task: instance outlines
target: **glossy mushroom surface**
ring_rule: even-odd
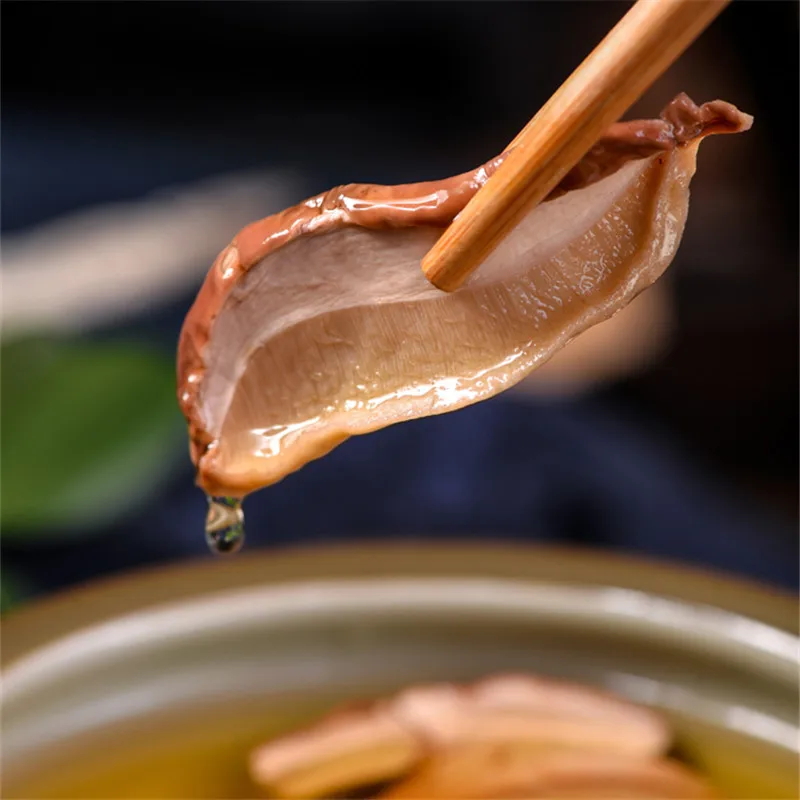
[[[612,316],[659,278],[674,257],[683,231],[699,141],[709,134],[748,130],[752,118],[719,100],[698,107],[682,94],[667,106],[660,119],[615,124],[563,181],[547,201],[532,209],[462,289],[446,295],[429,284],[418,267],[423,254],[503,160],[503,155],[469,173],[441,181],[392,187],[354,184],[338,188],[244,228],[216,260],[183,326],[178,355],[178,394],[188,425],[199,485],[209,494],[241,496],[277,481],[351,437],[406,420],[451,411],[490,397],[514,385],[584,330]]]

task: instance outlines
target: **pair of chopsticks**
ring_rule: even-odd
[[[642,94],[669,68],[725,7],[730,0],[639,0],[635,4],[532,119],[509,146],[514,148],[497,170],[453,221],[422,261],[423,272],[434,285],[447,292],[457,289],[511,231],[528,210],[543,200],[596,142],[608,126],[619,119]]]

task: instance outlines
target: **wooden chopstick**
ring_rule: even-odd
[[[445,291],[454,291],[482,263],[528,210],[545,198],[600,137],[606,128],[621,117],[630,107],[716,17],[731,0],[639,0],[563,84],[512,142],[513,150],[497,170],[453,221],[422,261],[423,272],[434,285]]]

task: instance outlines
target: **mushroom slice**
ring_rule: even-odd
[[[455,746],[474,744],[485,746],[509,745],[521,752],[535,753],[553,748],[576,748],[642,758],[658,755],[669,747],[670,733],[659,715],[589,687],[523,675],[498,676],[467,686],[440,684],[410,688],[393,697],[332,714],[313,726],[260,746],[251,754],[250,771],[254,780],[274,795],[287,798],[331,796],[335,793],[394,780],[409,772],[432,753]]]
[[[577,747],[640,756],[653,756],[664,752],[670,744],[670,733],[664,720],[654,712],[588,686],[525,675],[504,675],[490,678],[469,686],[438,685],[412,688],[398,695],[390,706],[395,717],[432,746],[438,748],[475,742],[486,743],[510,742],[533,747]]]
[[[401,777],[420,761],[425,753],[422,743],[387,713],[379,703],[362,711],[349,711],[336,713],[310,728],[260,746],[250,755],[250,773],[253,780],[273,796],[286,799],[327,797],[363,786],[375,785]]]
[[[752,118],[718,100],[698,107],[683,94],[669,104],[659,120],[614,124],[546,201],[529,212],[462,289],[446,295],[428,283],[418,265],[442,231],[503,160],[504,155],[470,173],[439,182],[391,187],[349,184],[246,227],[218,257],[185,321],[178,352],[179,400],[188,421],[199,485],[209,494],[239,496],[275,482],[351,437],[409,419],[451,411],[497,394],[515,384],[574,337],[622,308],[663,273],[676,252],[683,231],[698,142],[707,134],[746,131]]]
[[[718,796],[709,784],[678,763],[670,760],[636,759],[610,753],[602,754],[578,751],[534,751],[516,746],[472,746],[448,750],[434,756],[406,780],[396,784],[378,796],[383,800],[420,799],[485,800],[510,800],[514,798],[536,798],[580,800],[707,800]]]

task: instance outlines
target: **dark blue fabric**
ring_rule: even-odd
[[[484,539],[574,544],[620,550],[725,570],[790,588],[798,587],[796,538],[780,522],[740,505],[700,472],[670,444],[607,407],[597,398],[565,402],[517,400],[503,396],[455,413],[398,425],[368,436],[353,438],[327,456],[245,501],[247,540],[250,548],[388,538]],[[92,539],[7,554],[42,588],[53,588],[133,566],[192,556],[210,557],[202,535],[206,502],[187,471],[141,514]]]

